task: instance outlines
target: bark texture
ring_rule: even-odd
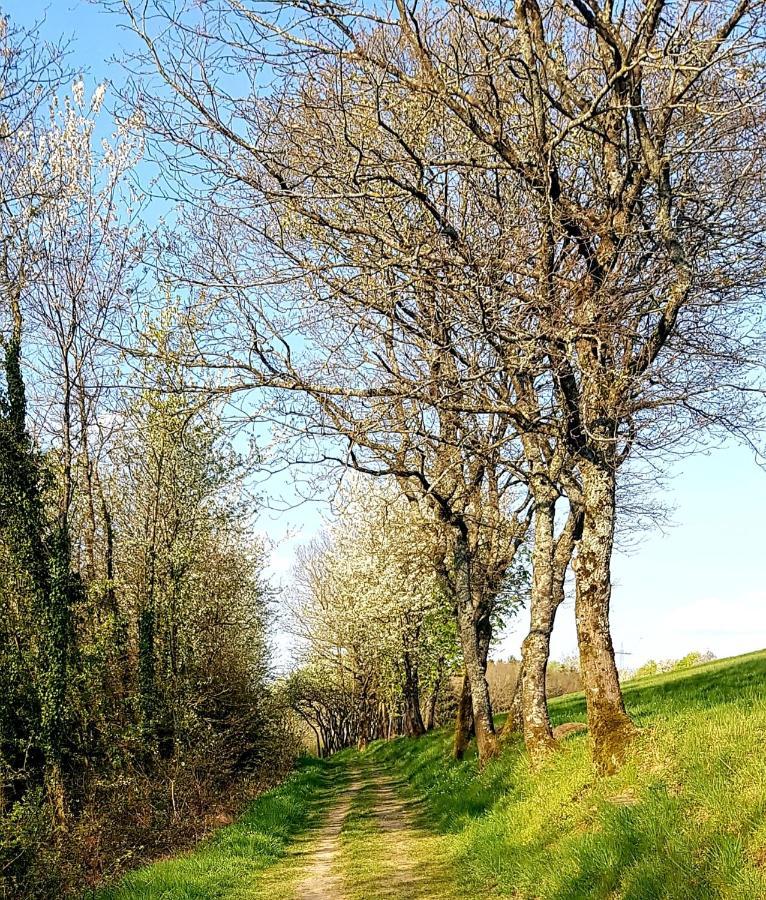
[[[412,738],[423,735],[426,730],[423,720],[420,703],[420,686],[418,669],[413,664],[409,653],[405,653],[403,658],[404,672],[403,696],[404,700],[404,717],[405,733]]]
[[[470,685],[467,675],[464,674],[461,681],[461,689],[459,694],[456,715],[453,755],[456,760],[461,760],[466,752],[473,730],[473,721]]]
[[[486,670],[491,630],[489,611],[484,608],[481,597],[472,588],[471,563],[465,540],[461,538],[458,542],[456,556],[456,615],[466,676],[470,689],[471,705],[479,759],[481,765],[498,753],[498,742],[494,724],[488,683],[486,677]]]
[[[623,762],[627,746],[635,730],[625,710],[614,654],[609,621],[611,593],[610,563],[614,539],[615,515],[615,474],[608,467],[583,462],[582,473],[584,515],[582,533],[575,564],[576,580],[576,618],[581,670],[587,705],[588,725],[593,741],[594,761],[600,773],[614,772]]]
[[[555,736],[552,732],[548,713],[546,679],[550,647],[550,640],[556,613],[564,598],[564,586],[566,575],[582,526],[582,512],[579,505],[570,502],[570,513],[559,537],[553,541],[553,528],[555,516],[554,502],[550,497],[537,505],[535,521],[535,548],[533,556],[533,581],[531,601],[530,631],[524,643],[519,674],[507,720],[503,730],[503,736],[524,732],[527,749],[534,755],[551,747]],[[540,727],[541,720],[545,725],[544,731]]]
[[[494,724],[488,684],[486,678],[486,658],[482,659],[483,655],[479,647],[475,609],[469,604],[462,604],[458,612],[460,635],[466,673],[470,688],[471,704],[479,758],[482,764],[498,752],[497,739]]]
[[[554,743],[548,710],[546,692],[546,674],[550,648],[550,639],[558,603],[554,593],[554,538],[555,494],[546,491],[535,506],[535,536],[533,552],[533,579],[530,606],[530,629],[522,647],[523,666],[519,674],[521,685],[521,704],[525,745],[530,754],[535,757],[554,747]]]
[[[502,731],[502,737],[508,737],[514,734],[522,734],[524,721],[522,703],[523,665],[523,659],[519,671],[507,719]]]

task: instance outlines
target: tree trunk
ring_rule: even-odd
[[[487,658],[491,634],[489,612],[475,588],[467,536],[461,532],[457,536],[454,560],[455,564],[455,608],[458,630],[463,656],[465,675],[470,693],[471,708],[479,758],[481,765],[497,753],[499,748],[494,725],[488,684],[486,678]],[[465,731],[465,713],[459,709],[456,725],[455,755],[459,756],[464,751]],[[465,698],[465,684],[461,696],[461,703]]]
[[[561,534],[552,546],[552,554],[550,558],[550,576],[547,595],[538,590],[547,579],[533,579],[533,586],[530,634],[525,641],[525,646],[508,718],[503,729],[503,737],[524,731],[523,687],[527,684],[527,696],[542,698],[545,703],[545,715],[548,719],[546,681],[547,664],[550,650],[550,638],[554,625],[556,613],[564,598],[564,586],[567,571],[582,528],[583,518],[579,504],[570,500],[570,513]],[[536,517],[535,552],[533,556],[533,564],[537,571],[548,564],[548,560],[537,560],[538,546],[547,542],[550,527],[555,519],[555,508],[551,507],[549,515]],[[528,672],[526,661],[529,644],[533,653],[541,650],[544,654],[545,664],[534,667]],[[544,632],[535,643],[533,639],[535,628]],[[527,746],[534,755],[534,750],[527,739]]]
[[[486,681],[486,674],[488,663],[488,658],[491,641],[492,633],[491,617],[489,611],[485,609],[479,618],[476,625],[477,633],[477,641],[479,661]]]
[[[66,801],[66,796],[60,763],[56,761],[46,765],[45,778],[46,793],[52,812],[53,821],[59,827],[64,826],[67,820]]]
[[[480,763],[483,764],[498,752],[498,744],[494,725],[488,684],[486,678],[486,656],[479,646],[477,615],[472,602],[462,600],[458,606],[458,621],[466,675],[470,686],[471,704]]]
[[[505,737],[515,734],[522,734],[524,722],[522,703],[523,661],[519,664],[519,670],[516,683],[507,719],[502,731],[502,736]]]
[[[87,585],[91,585],[96,576],[95,550],[97,530],[97,524],[95,492],[94,464],[91,456],[89,442],[89,421],[84,383],[81,370],[78,375],[78,403],[80,419],[81,450],[85,480],[85,490],[87,505],[87,516],[85,517],[82,531],[85,548],[85,581]]]
[[[522,648],[522,666],[520,672],[524,740],[528,751],[532,757],[538,757],[555,746],[548,711],[546,692],[546,673],[550,647],[550,640],[557,604],[554,594],[554,532],[555,498],[547,496],[535,505],[535,532],[532,558],[533,566],[532,590],[530,604],[530,629]]]
[[[405,653],[403,661],[405,674],[403,692],[405,704],[404,717],[406,734],[411,737],[422,736],[426,730],[423,722],[420,704],[419,678],[417,668],[412,663],[409,653]]]
[[[431,731],[435,726],[436,712],[441,684],[442,676],[440,673],[435,679],[432,690],[427,703],[425,725],[426,731]]]
[[[146,606],[140,610],[138,620],[138,670],[137,675],[139,707],[141,723],[141,728],[145,749],[154,748],[156,717],[155,690],[155,619],[153,607]]]
[[[468,677],[464,674],[461,681],[461,688],[457,707],[453,757],[458,760],[462,760],[470,740],[473,722],[471,694]]]
[[[316,747],[316,751],[317,757],[321,757],[321,745],[320,734],[317,728],[307,719],[305,719],[306,725],[307,723],[314,735],[315,739]]]
[[[584,516],[580,543],[575,564],[576,584],[576,618],[581,671],[587,705],[588,724],[593,742],[594,761],[599,772],[614,772],[623,761],[628,743],[635,730],[625,710],[615,659],[609,624],[611,589],[610,567],[615,528],[615,473],[607,467],[584,461],[581,465]]]

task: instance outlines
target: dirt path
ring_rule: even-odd
[[[448,865],[441,858],[438,838],[418,828],[415,808],[402,798],[397,784],[384,769],[367,763],[353,779],[340,800],[331,808],[319,830],[314,832],[296,852],[300,857],[292,894],[298,900],[424,900],[452,900],[457,896]]]
[[[414,804],[403,799],[403,787],[382,768],[369,768],[368,773],[375,790],[374,816],[380,832],[382,855],[384,866],[383,876],[369,896],[382,899],[397,898],[404,900],[452,900],[457,896],[453,870],[444,858],[442,842],[439,837],[426,832],[417,824],[417,810]]]
[[[386,876],[379,885],[378,897],[383,898],[401,898],[434,897],[434,879],[438,874],[436,860],[430,859],[424,843],[429,839],[416,827],[414,810],[399,797],[395,782],[384,772],[374,769],[371,773],[375,781],[376,800],[374,814],[383,837],[386,854]]]
[[[341,800],[330,811],[323,825],[305,852],[304,873],[296,888],[296,897],[302,900],[324,900],[324,898],[337,898],[341,900],[343,893],[342,879],[338,871],[338,859],[341,852],[340,835],[353,801],[361,786],[359,779],[354,779]]]

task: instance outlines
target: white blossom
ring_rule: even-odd
[[[84,100],[84,83],[82,78],[78,78],[73,84],[72,89],[73,96],[75,101],[78,106],[82,107]]]

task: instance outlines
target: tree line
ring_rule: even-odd
[[[609,626],[612,557],[618,514],[634,515],[645,489],[633,482],[639,461],[659,465],[666,454],[717,431],[747,436],[758,424],[762,381],[764,4],[758,0],[709,4],[655,0],[519,0],[485,3],[414,4],[221,2],[200,11],[124,1],[112,4],[139,39],[123,96],[125,114],[141,114],[141,132],[163,159],[166,178],[182,201],[185,241],[166,240],[160,266],[170,284],[187,286],[193,350],[182,361],[191,371],[215,370],[228,397],[260,390],[269,398],[253,414],[271,422],[291,460],[337,466],[396,483],[401,495],[442,526],[443,554],[435,563],[454,614],[473,725],[482,762],[499,750],[485,673],[494,609],[522,544],[531,541],[530,634],[525,638],[517,723],[534,757],[555,746],[544,691],[550,636],[568,569],[573,569],[579,657],[595,764],[603,772],[620,766],[635,730],[623,702]]]
[[[332,525],[321,537],[300,552],[294,572],[288,622],[297,642],[297,667],[286,683],[286,699],[315,736],[317,752],[322,755],[352,746],[363,748],[371,741],[402,735],[418,737],[457,714],[455,681],[462,668],[462,655],[455,623],[452,596],[453,569],[445,567],[445,540],[449,537],[426,503],[413,503],[401,495],[395,483],[372,483],[355,479],[338,497]],[[518,564],[506,577],[494,605],[492,627],[496,627],[520,608],[528,592],[527,567]],[[456,754],[463,756],[471,731],[470,697],[464,690]]]
[[[0,894],[5,897],[61,896],[114,873],[143,854],[157,854],[204,832],[211,807],[235,808],[246,779],[260,780],[289,766],[294,741],[275,713],[267,632],[271,592],[265,578],[266,552],[250,526],[258,504],[246,487],[253,461],[236,452],[218,410],[178,391],[173,363],[134,356],[129,363],[117,348],[144,253],[145,233],[135,217],[143,201],[131,179],[142,145],[122,129],[99,150],[93,138],[104,90],[87,97],[82,80],[70,74],[62,49],[0,17],[0,311],[3,331],[0,340]],[[145,325],[155,345],[175,346],[171,307],[162,318]]]

